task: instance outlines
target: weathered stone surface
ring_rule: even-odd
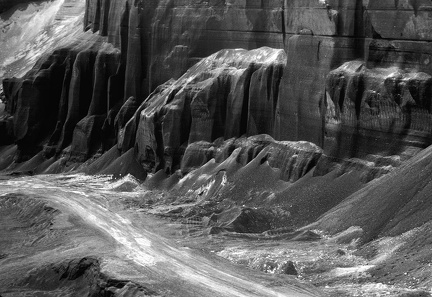
[[[431,2],[426,0],[406,0],[398,1],[388,0],[379,2],[375,1],[365,0],[364,3],[368,17],[375,32],[382,38],[397,39],[420,40],[432,40],[432,29],[431,31],[432,17],[431,10],[432,6]]]
[[[82,21],[85,8],[85,1],[81,0],[54,0],[52,1],[32,1],[25,4],[18,5],[0,15],[0,48],[2,49],[0,53],[0,82],[5,77],[23,77],[34,65],[34,64],[46,54],[51,52],[55,49],[75,41],[81,42],[86,40],[81,39],[82,33]]]
[[[84,25],[94,31],[99,30],[104,35],[108,35],[108,40],[122,49],[123,56],[126,61],[126,82],[125,97],[133,96],[139,97],[142,90],[145,96],[156,87],[171,78],[178,78],[200,58],[208,56],[219,50],[226,48],[254,48],[266,45],[281,48],[283,40],[282,32],[283,28],[283,0],[258,1],[199,2],[195,1],[104,1],[99,5],[100,1],[92,0],[89,3]],[[109,11],[108,21],[102,21],[104,27],[100,28],[102,15]]]
[[[87,32],[43,59],[22,79],[5,79],[3,84],[7,103],[5,117],[0,120],[0,132],[14,138],[17,145],[0,148],[0,167],[10,173],[53,173],[78,169],[90,174],[109,174],[117,178],[131,173],[144,181],[149,171],[157,171],[144,186],[153,191],[162,190],[163,194],[144,201],[166,208],[169,215],[189,218],[203,224],[208,235],[223,231],[256,232],[274,228],[281,238],[296,240],[328,240],[312,231],[283,232],[315,222],[310,228],[323,229],[331,233],[342,232],[329,241],[348,244],[360,238],[365,242],[387,236],[397,236],[407,231],[396,251],[385,256],[393,262],[378,263],[367,275],[381,275],[381,279],[393,284],[401,270],[415,280],[430,279],[430,273],[417,265],[431,258],[430,186],[431,149],[427,149],[409,161],[404,161],[432,142],[431,94],[432,90],[431,5],[430,1],[315,0],[198,1],[192,0],[87,0],[84,28]],[[279,269],[273,260],[267,258],[262,264],[268,273]],[[296,267],[289,263],[281,272],[296,274]],[[382,263],[395,263],[396,272],[381,268]],[[394,242],[368,246],[375,252]],[[18,161],[29,160],[18,164],[13,164],[18,149]],[[132,189],[134,182],[118,189]]]
[[[199,62],[185,73],[182,77],[167,88],[162,88],[159,93],[152,94],[144,103],[145,108],[141,111],[139,123],[136,135],[136,144],[141,162],[152,164],[158,169],[164,168],[170,171],[177,168],[180,164],[176,157],[180,154],[179,150],[181,146],[201,140],[212,141],[220,137],[228,138],[241,136],[243,134],[252,135],[264,133],[272,133],[275,114],[275,107],[282,69],[285,65],[286,59],[284,51],[267,48],[261,48],[253,51],[237,50],[223,50]]]
[[[327,79],[326,108],[326,128],[325,147],[332,147],[338,150],[330,153],[335,156],[345,157],[362,156],[373,153],[382,155],[409,154],[407,146],[421,146],[432,143],[431,135],[432,131],[431,99],[432,89],[432,77],[428,74],[411,69],[402,69],[398,67],[378,68],[369,69],[362,61],[353,61],[345,64],[330,73]]]
[[[258,135],[245,138],[230,139],[226,141],[219,139],[212,143],[201,141],[192,143],[188,146],[182,159],[181,168],[182,173],[185,174],[203,165],[212,159],[220,163],[226,160],[235,149],[241,149],[236,158],[238,163],[242,166],[244,166],[255,158],[262,151],[266,148],[266,154],[263,161],[268,162],[272,168],[279,169],[281,174],[280,179],[287,181],[295,181],[302,177],[312,169],[316,165],[322,154],[322,150],[317,146],[307,142],[300,142],[276,141],[267,135]]]
[[[117,114],[115,118],[115,123],[114,121],[116,135],[117,137],[116,141],[120,150],[123,150],[123,146],[127,150],[133,147],[129,144],[132,144],[135,140],[136,127],[137,125],[133,120],[137,117],[134,116],[140,106],[140,105],[136,98],[130,97],[121,107]],[[133,126],[133,131],[128,130],[128,127]],[[129,140],[128,137],[133,138]],[[132,125],[132,120],[134,123]]]
[[[360,113],[361,119],[354,119],[353,113],[343,113],[336,125],[329,120],[335,99],[328,81],[335,81],[333,70],[350,61],[362,59],[367,70],[368,81],[384,80],[381,69],[398,69],[405,73],[431,75],[432,52],[428,43],[428,3],[424,1],[389,1],[379,2],[350,0],[236,1],[199,1],[185,0],[153,1],[88,0],[85,5],[84,28],[89,32],[74,37],[74,42],[41,61],[23,80],[5,80],[4,88],[8,103],[7,111],[14,116],[13,132],[23,159],[29,158],[43,148],[48,157],[72,145],[71,152],[90,156],[99,146],[104,152],[116,142],[122,154],[136,146],[139,160],[148,171],[161,169],[172,172],[180,168],[182,157],[188,145],[198,141],[212,142],[219,137],[226,139],[265,133],[277,140],[306,140],[321,146],[330,157],[360,157],[370,154],[415,154],[411,148],[421,148],[429,145],[430,119],[425,109],[393,113],[394,125],[374,124],[383,122],[379,115]],[[84,144],[73,130],[94,131],[82,123],[96,118],[100,119],[96,126],[103,136],[93,133],[99,140],[88,140],[95,145]],[[67,1],[60,10],[58,18],[73,14],[73,2]],[[37,109],[43,104],[53,106],[40,121],[36,115],[45,113]],[[263,61],[260,52],[272,58],[270,52],[276,53],[278,62]],[[255,49],[263,45],[272,47],[258,50],[225,50],[212,54],[223,48]],[[418,85],[409,79],[412,88],[428,89],[425,82]],[[388,35],[391,26],[395,26],[403,35]],[[406,115],[412,113],[414,119],[407,130]],[[351,85],[358,98],[364,95],[355,84]],[[44,95],[48,85],[56,85],[48,97]],[[191,68],[199,59],[212,55]],[[383,138],[383,143],[369,141]]]
[[[72,142],[71,151],[75,158],[79,160],[84,161],[93,155],[100,149],[101,149],[102,135],[100,132],[104,123],[105,119],[105,115],[94,115],[92,116],[88,116],[79,121],[76,125],[73,133],[73,137]]]
[[[296,0],[292,1],[286,1],[285,13],[286,25],[286,31],[295,34],[302,34],[307,32],[312,35],[324,35],[333,36],[338,35],[339,12],[329,5],[319,1],[301,1]]]
[[[39,61],[31,71],[22,79],[5,79],[3,83],[6,97],[6,111],[13,115],[13,124],[14,138],[18,145],[22,158],[26,159],[46,145],[47,154],[58,153],[72,143],[74,130],[78,126],[72,150],[77,150],[77,153],[87,157],[90,151],[89,142],[95,142],[98,137],[101,143],[100,131],[109,110],[123,98],[116,95],[114,78],[119,75],[119,62],[120,52],[109,44],[103,43],[100,36],[89,34],[83,34],[81,43],[72,42],[69,46],[57,50],[52,54]]]

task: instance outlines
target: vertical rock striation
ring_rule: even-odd
[[[107,113],[118,101],[122,101],[122,96],[116,96],[115,76],[119,74],[120,51],[102,40],[97,35],[83,34],[82,39],[78,44],[74,43],[65,48],[60,49],[40,60],[30,72],[21,79],[5,79],[3,83],[7,102],[7,111],[13,115],[13,125],[14,137],[20,152],[19,159],[25,160],[30,158],[35,153],[43,149],[47,157],[59,152],[72,144],[72,152],[80,156],[82,161],[88,158],[93,150],[97,150],[101,140],[94,139],[100,136],[100,130],[105,119]]]
[[[267,134],[277,140],[306,140],[323,147],[326,154],[336,158],[363,157],[369,154],[403,154],[409,157],[418,149],[430,145],[429,77],[432,73],[429,25],[430,5],[427,1],[402,1],[377,3],[370,1],[348,0],[198,1],[155,0],[149,1],[87,0],[81,40],[63,46],[42,60],[22,79],[4,79],[4,87],[8,112],[14,117],[2,126],[13,126],[13,134],[23,160],[29,158],[42,149],[47,157],[64,151],[80,162],[105,151],[115,144],[122,154],[134,147],[137,158],[147,170],[163,169],[170,172],[180,168],[182,157],[187,146],[197,141],[212,142],[221,136],[225,139],[246,135]]]
[[[345,64],[330,73],[327,80],[326,107],[326,147],[332,147],[336,149],[332,154],[342,157],[363,156],[373,152],[378,152],[383,155],[410,154],[406,147],[431,144],[432,121],[431,110],[432,78],[429,74],[411,69],[402,69],[398,67],[368,68],[362,61],[354,61]]]
[[[179,168],[181,157],[187,145],[197,141],[212,141],[221,137],[226,139],[243,135],[271,134],[273,129],[272,125],[275,117],[275,106],[277,102],[280,79],[286,63],[286,56],[283,50],[277,50],[269,48],[261,48],[253,51],[239,50],[223,50],[202,60],[187,71],[184,75],[167,87],[153,93],[146,101],[140,115],[136,136],[136,146],[138,150],[138,156],[142,163],[149,164],[149,168],[164,169],[169,172]]]

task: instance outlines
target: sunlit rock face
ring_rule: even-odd
[[[65,148],[78,162],[108,150],[115,143],[122,154],[136,148],[137,158],[147,170],[165,169],[170,172],[180,168],[181,159],[187,146],[197,141],[212,142],[220,137],[226,139],[265,133],[280,141],[309,141],[322,147],[327,156],[339,158],[364,157],[370,154],[403,154],[410,157],[420,148],[430,145],[429,128],[430,120],[427,99],[431,57],[427,26],[429,10],[427,1],[403,1],[376,3],[352,0],[264,1],[150,1],[90,0],[85,2],[68,0],[53,3],[61,4],[55,19],[60,20],[68,15],[81,15],[86,33],[72,34],[74,42],[64,43],[52,56],[42,59],[23,80],[5,79],[4,86],[9,113],[18,115],[3,125],[19,146],[25,160],[44,148],[45,155],[60,154]],[[380,113],[370,106],[372,93],[377,94],[380,106],[393,102],[390,109],[382,108]],[[39,106],[42,101],[49,106],[49,116],[40,119],[35,115],[44,113]],[[48,86],[55,85],[49,96],[43,95]],[[81,4],[84,10],[81,14],[76,11]]]
[[[409,67],[428,73],[428,45],[419,38],[415,38],[421,43],[387,41],[380,41],[382,28],[401,21],[398,15],[427,15],[427,5],[418,2],[402,1],[380,4],[363,1],[278,1],[234,1],[193,2],[159,1],[122,2],[118,1],[89,1],[86,18],[86,27],[99,32],[122,49],[126,69],[124,98],[144,96],[171,78],[177,79],[200,58],[205,57],[223,48],[240,48],[252,49],[263,45],[284,50],[288,55],[280,86],[270,135],[281,140],[307,140],[324,147],[326,153],[341,157],[339,144],[328,140],[326,135],[333,132],[325,122],[327,112],[325,102],[327,77],[330,71],[351,60],[360,59],[366,61],[371,68],[396,66],[402,69]],[[426,25],[416,25],[410,30],[419,33],[425,31]],[[416,142],[416,146],[424,147],[430,144],[426,138]],[[376,17],[385,8],[386,18]],[[369,150],[375,154],[380,150]],[[396,39],[402,39],[396,36],[390,37]]]
[[[142,181],[148,192],[133,203],[150,206],[155,213],[203,223],[204,234],[223,232],[262,233],[263,238],[278,233],[308,239],[322,237],[308,229],[318,229],[332,234],[343,232],[331,239],[350,244],[349,251],[358,243],[386,244],[386,236],[401,236],[409,241],[398,254],[386,255],[392,265],[370,272],[393,284],[410,273],[404,262],[423,270],[430,259],[430,173],[431,149],[419,151],[432,143],[431,97],[432,93],[431,2],[424,0],[259,0],[253,1],[239,0],[55,0],[2,14],[0,25],[5,34],[0,36],[0,70],[6,107],[0,114],[0,144],[0,167],[3,173],[58,173],[76,170],[89,174],[109,175],[116,179],[131,174]],[[430,272],[415,273],[426,278],[430,287]],[[309,224],[304,233],[290,232]],[[29,32],[22,43],[19,37],[22,31]],[[369,245],[370,253],[376,255],[375,246]],[[136,187],[138,180],[123,188]]]
[[[39,2],[44,0],[1,0],[0,3],[0,13],[1,13],[19,4],[31,2]]]
[[[222,50],[198,63],[187,71],[181,78],[174,82],[170,86],[152,94],[147,100],[141,113],[136,135],[136,144],[141,162],[153,164],[149,167],[166,168],[169,173],[178,166],[185,145],[198,141],[212,141],[221,137],[226,139],[243,135],[272,134],[274,129],[273,125],[281,76],[286,63],[286,56],[283,50],[277,50],[269,48],[261,48],[253,51],[239,50]]]
[[[42,56],[50,53],[58,47],[63,46],[74,40],[79,39],[82,34],[82,25],[85,8],[85,1],[81,0],[56,0],[54,1],[27,1],[30,3],[23,3],[10,10],[0,14],[0,47],[2,50],[0,53],[0,82],[3,78],[10,77],[21,77],[27,73]]]
[[[205,2],[189,1],[153,1],[89,1],[86,17],[86,27],[108,36],[109,41],[122,48],[126,65],[126,97],[144,95],[166,81],[171,78],[177,79],[190,67],[201,59],[225,48],[245,48],[249,49],[265,46],[283,48],[283,0],[278,0],[253,2],[245,1],[210,1]]]
[[[204,141],[195,142],[189,145],[186,150],[181,165],[181,172],[185,174],[204,165],[212,159],[219,163],[221,163],[228,159],[234,151],[238,151],[236,154],[236,160],[240,166],[244,166],[250,162],[261,153],[266,151],[260,162],[268,162],[269,166],[280,171],[280,179],[287,181],[296,181],[302,177],[317,165],[318,161],[322,155],[322,149],[308,142],[302,142],[276,141],[267,135],[257,135],[246,138],[232,138],[225,141],[219,139],[212,143]]]

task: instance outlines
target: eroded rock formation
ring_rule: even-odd
[[[362,1],[267,1],[245,2],[231,1],[217,2],[133,1],[87,1],[84,28],[96,34],[86,33],[85,45],[64,47],[38,64],[30,74],[15,83],[8,79],[4,82],[9,112],[22,120],[14,124],[14,136],[21,150],[30,150],[28,158],[40,149],[50,133],[49,145],[58,153],[72,144],[71,151],[81,162],[95,154],[101,147],[103,152],[116,142],[113,126],[118,130],[119,149],[125,152],[137,143],[139,160],[145,163],[150,158],[147,169],[166,167],[178,168],[185,142],[191,143],[199,140],[212,141],[221,136],[226,138],[265,133],[279,140],[308,140],[322,147],[327,154],[337,157],[354,157],[375,154],[405,152],[408,156],[412,155],[410,147],[425,147],[430,143],[428,110],[421,102],[418,108],[403,107],[404,111],[395,113],[391,116],[393,124],[385,126],[371,124],[380,120],[380,116],[370,113],[367,126],[361,119],[359,125],[345,112],[335,129],[332,113],[336,90],[350,80],[348,97],[363,98],[363,79],[349,79],[347,71],[356,72],[354,59],[362,59],[368,71],[358,70],[358,77],[367,77],[367,81],[384,80],[386,85],[390,83],[389,76],[377,69],[383,68],[392,73],[410,73],[409,83],[412,89],[420,86],[423,95],[410,94],[416,102],[418,96],[428,96],[428,85],[426,76],[430,75],[427,25],[429,12],[427,2],[398,1],[393,4],[380,4]],[[286,62],[258,71],[260,59],[252,66],[250,54],[231,56],[230,63],[241,65],[238,72],[229,73],[214,75],[214,83],[207,82],[209,89],[200,91],[215,108],[223,108],[220,102],[231,99],[235,92],[246,93],[253,116],[237,112],[242,100],[235,100],[236,107],[224,114],[214,109],[204,119],[198,106],[186,107],[181,125],[177,125],[174,117],[168,125],[168,117],[176,116],[173,110],[175,104],[184,104],[177,101],[167,103],[166,93],[178,96],[188,93],[181,91],[176,95],[185,78],[183,74],[200,59],[225,48],[255,49],[262,46],[279,49],[279,55],[287,54]],[[138,107],[150,93],[147,104],[158,101],[159,109],[165,104],[161,136],[148,134],[150,127],[144,128],[146,119],[139,112],[149,113],[149,106]],[[367,133],[366,142],[371,137],[398,138],[390,147],[362,145],[355,141]],[[58,116],[56,129],[52,126],[55,119],[34,120],[34,114],[42,114],[37,109],[38,96],[52,109],[49,113],[53,118]],[[230,55],[228,51],[221,51],[215,65],[205,66],[202,61],[189,71],[213,72],[221,65],[223,55]],[[396,102],[405,95],[397,83],[391,91]],[[43,84],[53,86],[56,90],[50,96],[38,95],[44,89]],[[359,115],[354,101],[354,110],[344,106],[347,113]],[[104,138],[111,139],[103,144],[98,132],[104,127]],[[138,109],[133,123],[129,123],[130,115]],[[181,80],[156,88],[171,79]],[[407,118],[415,119],[413,123],[406,124]],[[398,30],[389,29],[394,22]],[[65,59],[70,59],[67,71]],[[115,121],[119,109],[121,116]],[[420,111],[422,120],[416,119]],[[346,62],[345,66],[332,72]]]
[[[369,270],[379,280],[391,282],[401,277],[384,265],[392,262],[399,272],[413,273],[407,269],[430,257],[430,171],[431,148],[420,151],[432,143],[432,54],[431,1],[303,0],[212,1],[174,0],[86,0],[83,30],[74,31],[41,59],[22,78],[4,78],[3,85],[6,107],[0,114],[0,170],[10,174],[56,173],[73,171],[122,177],[130,173],[143,182],[147,191],[135,203],[154,212],[200,225],[202,235],[223,232],[244,233],[266,239],[325,240],[347,244],[370,243],[361,252],[373,254],[386,243],[386,236],[401,236],[397,242],[407,239],[413,242],[395,247],[382,263]],[[56,19],[75,14],[73,2],[84,5],[83,0],[65,1]],[[417,271],[413,275],[424,283],[429,281],[430,270]],[[85,260],[83,264],[98,276],[98,262]],[[140,183],[134,180],[118,189],[132,190]],[[330,234],[325,236],[309,229],[319,229]],[[74,261],[65,267],[81,266]]]
[[[329,174],[336,184],[327,188],[330,194],[346,173],[355,172],[352,182],[354,188],[384,174],[431,143],[430,95],[432,75],[428,25],[430,10],[428,1],[403,1],[376,3],[369,1],[296,1],[140,1],[90,0],[85,3],[84,31],[42,59],[22,78],[5,79],[3,83],[8,116],[1,121],[7,144],[12,138],[18,147],[5,147],[2,166],[10,171],[23,170],[27,172],[58,172],[71,170],[86,161],[79,169],[89,173],[108,173],[120,176],[129,172],[115,167],[127,164],[144,179],[147,172],[176,173],[185,174],[216,159],[221,164],[236,157],[235,166],[250,168],[261,162],[269,166],[257,171],[270,173],[271,184],[277,185],[280,180],[294,182],[316,177],[317,190],[324,189]],[[275,201],[282,200],[290,191],[309,200],[303,185],[279,191]],[[298,210],[298,223],[315,219],[321,214],[318,207],[308,213]],[[340,191],[335,199],[327,199],[327,206],[320,205],[321,211],[336,204],[351,193]],[[12,158],[16,152],[15,164],[28,159],[26,164],[13,165]],[[174,186],[176,175],[164,185]],[[300,200],[293,199],[291,205],[301,205]]]
[[[198,63],[187,71],[183,76],[166,88],[162,88],[160,92],[154,92],[145,102],[145,108],[141,111],[136,136],[136,146],[138,150],[138,156],[142,163],[149,164],[149,168],[164,168],[168,173],[179,167],[182,155],[181,148],[197,141],[213,141],[218,138],[222,137],[226,139],[243,135],[271,134],[275,115],[275,107],[277,103],[280,80],[286,61],[285,51],[266,48],[261,48],[253,51],[237,50],[222,50]]]
[[[370,68],[361,61],[354,61],[346,63],[329,74],[327,78],[326,107],[326,137],[324,146],[335,148],[333,155],[345,157],[360,156],[373,152],[377,152],[383,155],[412,155],[411,151],[404,151],[409,143],[414,147],[422,143],[429,144],[431,140],[431,108],[432,78],[429,74],[413,69],[402,69],[398,67],[382,67]]]
[[[81,41],[77,44],[73,44],[65,49],[59,49],[39,62],[23,79],[7,79],[3,81],[4,90],[7,100],[6,110],[13,115],[13,136],[20,152],[19,160],[27,160],[43,148],[48,158],[72,144],[72,153],[81,157],[80,161],[84,161],[97,151],[102,141],[100,131],[109,110],[114,107],[117,101],[122,101],[122,97],[115,94],[118,87],[115,83],[115,77],[121,74],[119,68],[120,52],[109,44],[103,44],[98,36],[84,34]]]

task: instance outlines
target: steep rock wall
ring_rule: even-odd
[[[350,60],[363,59],[375,67],[382,66],[412,67],[427,73],[431,72],[427,61],[430,50],[427,43],[428,3],[419,1],[388,1],[381,3],[354,0],[346,1],[335,0],[331,1],[288,1],[276,0],[272,1],[211,1],[207,2],[179,1],[89,1],[86,27],[98,30],[117,46],[122,47],[126,66],[126,83],[125,98],[143,96],[170,78],[178,78],[198,59],[209,55],[222,48],[241,48],[252,49],[263,45],[286,50],[288,60],[281,85],[274,127],[269,134],[277,139],[308,140],[322,146],[329,154],[337,151],[333,143],[325,141],[326,127],[324,123],[324,105],[326,78],[329,72]],[[111,17],[106,22],[102,16],[108,12]],[[398,33],[389,33],[396,24]],[[426,140],[419,146],[427,146],[431,141]],[[377,152],[365,149],[364,154]],[[414,38],[415,42],[407,41]]]
[[[170,171],[178,169],[186,146],[196,141],[212,141],[221,136],[226,138],[265,133],[278,140],[306,140],[323,147],[326,154],[339,158],[365,156],[369,154],[405,154],[409,157],[416,151],[413,147],[421,148],[430,144],[428,107],[406,108],[391,115],[395,123],[404,123],[419,112],[423,115],[422,120],[409,125],[401,124],[382,127],[378,114],[370,113],[367,126],[359,117],[358,106],[362,104],[364,89],[351,84],[349,92],[358,99],[344,100],[353,104],[339,104],[341,116],[334,125],[335,88],[355,79],[348,79],[341,69],[335,70],[342,65],[356,65],[355,60],[361,60],[370,71],[366,75],[370,81],[387,81],[376,69],[387,68],[396,73],[410,73],[410,86],[419,86],[428,94],[428,85],[423,78],[432,73],[430,66],[430,48],[427,30],[429,11],[428,3],[423,1],[387,1],[380,4],[359,0],[229,1],[155,0],[151,1],[87,0],[84,20],[85,37],[99,39],[97,47],[85,46],[73,54],[68,66],[43,66],[42,62],[22,81],[4,80],[9,112],[26,119],[21,126],[15,118],[14,127],[15,138],[21,149],[33,147],[33,152],[44,146],[43,139],[51,139],[47,147],[59,153],[72,144],[68,150],[81,161],[116,143],[123,153],[135,146],[139,159],[147,169],[164,168]],[[263,45],[286,52],[286,62],[283,67],[265,66],[262,71],[254,71],[260,62],[239,68],[231,73],[226,68],[224,76],[216,75],[200,90],[185,83],[183,75],[195,63],[221,49],[230,48],[255,49]],[[33,120],[38,113],[39,99],[26,100],[37,95],[52,80],[44,77],[65,77],[52,102],[61,102],[55,127],[51,127],[54,119]],[[222,102],[237,92],[247,97],[250,111],[238,113],[238,99],[233,109],[225,113]],[[395,144],[369,145],[369,139],[389,138],[399,139]],[[204,76],[221,67],[208,65],[201,70]],[[394,87],[393,94],[396,104],[402,94],[396,94],[400,87]],[[201,113],[203,106],[212,110],[205,119]],[[367,140],[360,146],[357,139],[367,133]],[[190,105],[194,98],[201,98],[202,105]],[[390,33],[390,26],[396,26],[398,34]],[[99,140],[84,140],[93,134]],[[242,63],[239,55],[234,63]],[[68,45],[63,51],[72,51]]]
[[[83,157],[83,161],[90,156],[90,151],[98,148],[90,148],[86,142],[92,142],[93,139],[88,132],[84,137],[87,141],[82,141],[79,130],[90,131],[94,129],[101,130],[103,122],[109,109],[113,108],[118,101],[122,102],[122,97],[115,94],[118,87],[114,82],[116,75],[121,75],[118,71],[120,52],[96,35],[88,34],[82,34],[80,41],[60,49],[40,60],[36,66],[22,79],[11,78],[3,81],[4,89],[7,100],[7,111],[13,115],[13,135],[20,152],[19,158],[24,160],[31,157],[43,148],[47,157],[59,152],[72,143],[73,152]],[[95,121],[92,116],[105,115],[101,120]],[[100,136],[100,131],[94,133]],[[74,132],[77,126],[78,130]]]
[[[222,50],[201,61],[188,70],[183,76],[166,88],[154,93],[145,103],[145,108],[141,111],[136,136],[136,146],[139,152],[138,156],[142,163],[151,163],[149,167],[164,168],[169,172],[177,169],[180,163],[180,158],[183,154],[180,148],[197,141],[212,141],[220,137],[227,139],[243,135],[272,134],[280,80],[286,61],[284,50],[276,50],[269,48],[261,48],[253,51],[239,50]]]
[[[431,131],[431,105],[432,77],[428,74],[411,69],[402,69],[398,67],[368,68],[362,61],[353,61],[345,64],[329,73],[327,81],[326,106],[326,129],[325,146],[339,150],[333,154],[347,157],[358,156],[367,151],[375,151],[384,154],[402,154],[409,155],[413,152],[402,150],[409,142],[413,147],[430,142]]]

